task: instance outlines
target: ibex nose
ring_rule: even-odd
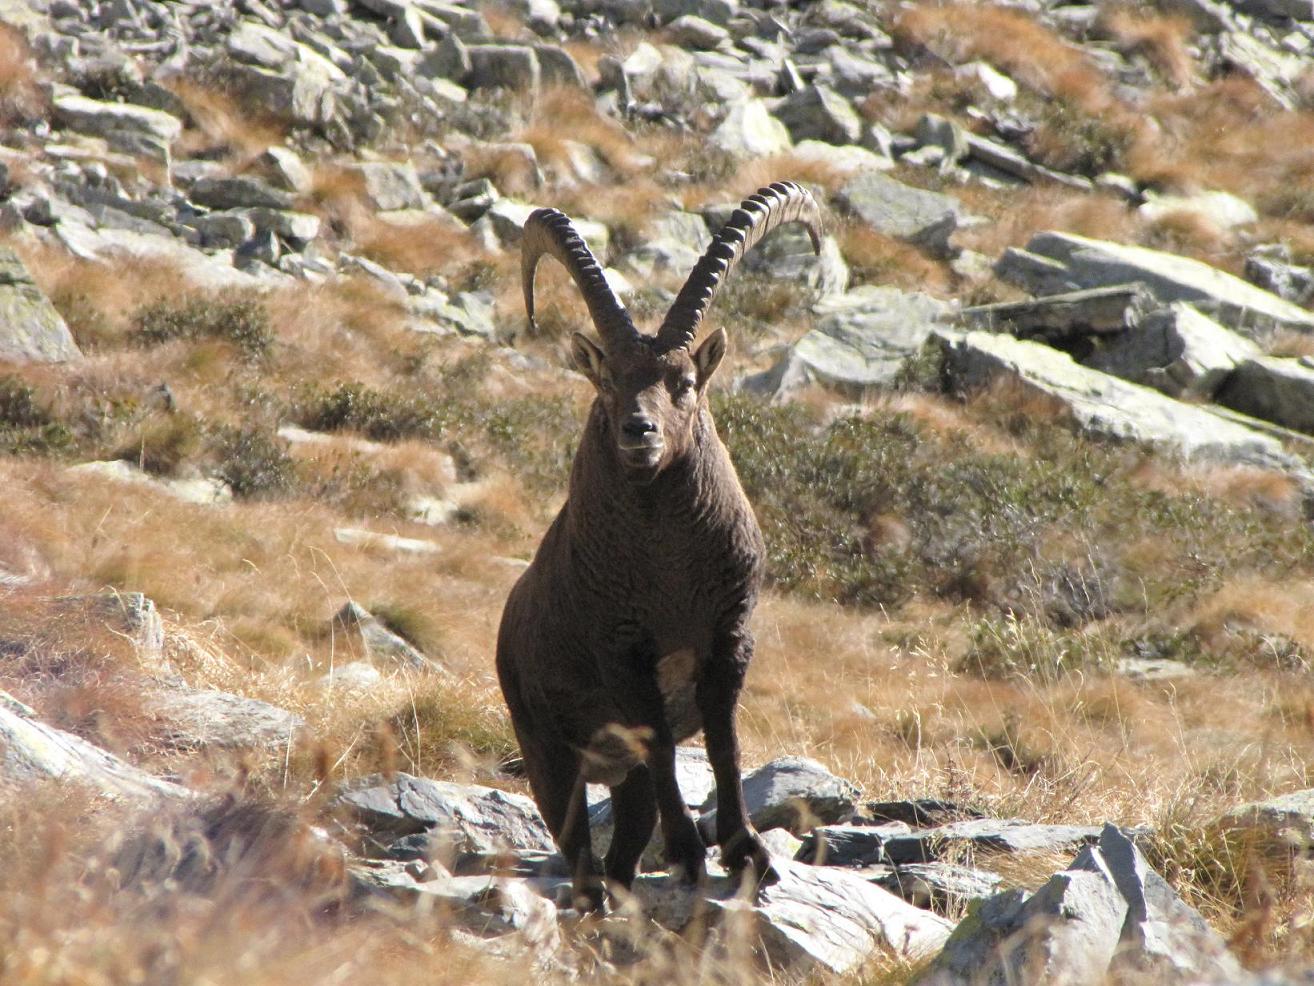
[[[657,431],[657,423],[641,413],[635,413],[627,416],[622,423],[621,430],[625,437],[637,441],[642,441],[649,435]]]

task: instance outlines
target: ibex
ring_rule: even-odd
[[[690,882],[705,874],[705,847],[675,776],[675,745],[702,730],[717,789],[716,836],[726,868],[739,873],[751,864],[755,880],[772,880],[769,855],[745,813],[735,723],[736,705],[754,646],[748,623],[763,575],[763,537],[708,408],[708,385],[726,350],[726,332],[719,328],[695,347],[700,322],[724,278],[748,249],[779,224],[797,220],[807,225],[814,250],[820,249],[820,215],[811,194],[790,181],[762,188],[741,204],[699,260],[655,335],[639,332],[568,218],[554,209],[535,210],[524,224],[521,283],[530,324],[534,324],[534,270],[544,254],[562,262],[582,294],[602,345],[577,332],[572,337],[572,360],[597,391],[572,468],[567,500],[506,602],[498,636],[496,665],[534,798],[571,869],[576,906],[590,910],[603,908],[605,893],[592,852],[584,784],[610,785],[615,825],[602,873],[613,886],[629,889],[659,813],[668,862]]]

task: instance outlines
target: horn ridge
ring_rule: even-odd
[[[689,347],[697,336],[698,328],[723,280],[748,251],[770,232],[786,222],[801,221],[806,225],[814,250],[819,253],[821,245],[820,211],[811,193],[794,181],[779,181],[760,188],[741,202],[692,270],[668,312],[657,334],[658,341],[666,348]]]
[[[551,208],[534,210],[525,222],[521,246],[521,278],[527,316],[531,327],[535,324],[534,279],[539,260],[545,255],[553,256],[566,268],[581,294],[605,347],[638,335],[628,313],[607,282],[601,267],[569,218],[558,210]]]

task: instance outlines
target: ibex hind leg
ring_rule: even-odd
[[[573,881],[573,904],[580,911],[598,911],[603,910],[605,898],[604,889],[593,854],[585,794],[586,786],[577,753],[563,743],[537,744],[521,741],[521,747],[535,800],[551,833],[567,862]]]
[[[636,877],[640,860],[652,837],[657,819],[657,805],[651,774],[646,766],[641,765],[634,768],[621,783],[611,788],[611,801],[614,824],[612,840],[605,859],[604,872],[609,882],[628,890]]]

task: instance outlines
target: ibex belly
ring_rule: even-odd
[[[666,655],[657,662],[656,669],[658,685],[664,704],[665,716],[674,740],[680,742],[696,734],[702,727],[701,717],[696,700],[696,684],[698,668],[697,653],[691,648],[685,648]]]

